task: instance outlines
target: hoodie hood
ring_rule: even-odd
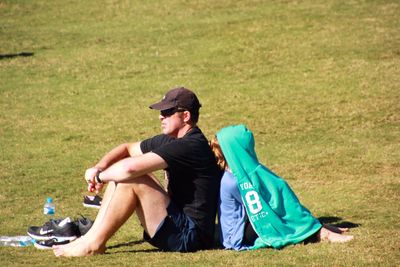
[[[235,176],[240,179],[247,174],[254,172],[259,165],[261,165],[258,160],[255,150],[255,143],[253,133],[242,124],[225,127],[217,133],[217,138],[225,158],[230,168]]]

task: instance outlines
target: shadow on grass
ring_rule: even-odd
[[[29,57],[34,55],[34,53],[30,52],[20,52],[22,53],[8,54],[0,54],[0,60],[4,59],[8,59],[18,57]]]
[[[104,254],[111,254],[128,253],[135,253],[146,252],[144,253],[151,252],[156,252],[160,251],[160,250],[156,248],[151,248],[153,249],[143,249],[137,250],[133,249],[131,250],[127,250],[111,252],[108,251]],[[145,242],[144,240],[137,240],[133,241],[122,243],[115,245],[107,247],[107,250],[112,249],[124,247],[129,247],[133,245],[137,245],[141,244]]]
[[[347,221],[342,221],[342,218],[338,217],[330,216],[323,216],[318,218],[321,223],[324,224],[330,224],[337,227],[351,228],[355,228],[361,226],[361,224],[351,222]]]
[[[133,241],[122,243],[115,245],[107,247],[109,249],[119,248],[122,247],[136,245],[141,244],[145,242],[144,240],[137,240]]]
[[[340,217],[330,216],[322,216],[317,219],[323,224],[329,224],[338,227],[351,228],[355,228],[361,226],[361,224],[345,221]],[[152,249],[127,250],[111,252],[107,251],[105,254],[109,254],[130,253],[135,253],[146,252],[144,253],[153,252],[157,252],[162,251],[156,248],[152,248]],[[122,243],[107,247],[108,251],[109,249],[114,249],[124,247],[129,247],[133,245],[138,245],[143,243],[146,242],[142,239],[143,240],[138,240]],[[304,244],[306,244],[318,242],[315,235],[304,241]],[[217,250],[223,248],[217,245],[213,248]]]
[[[143,249],[137,250],[131,249],[133,250],[125,250],[121,251],[109,252],[108,251],[103,254],[108,255],[117,254],[126,253],[143,253],[158,252],[161,250],[157,249]]]

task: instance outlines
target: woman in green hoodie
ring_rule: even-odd
[[[254,149],[254,138],[252,132],[243,125],[236,125],[223,128],[210,143],[220,167],[226,171],[221,181],[219,212],[219,221],[221,229],[221,242],[225,248],[239,250],[266,247],[281,248],[290,244],[295,244],[313,238],[318,241],[325,240],[332,242],[346,242],[352,240],[353,236],[341,234],[347,229],[322,224],[304,207],[286,182],[259,162]]]

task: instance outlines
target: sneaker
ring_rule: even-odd
[[[99,209],[101,205],[102,199],[100,196],[96,195],[94,196],[84,196],[83,205],[83,206],[92,208],[96,208]]]
[[[35,247],[39,249],[45,250],[46,249],[53,249],[51,248],[55,245],[62,245],[67,244],[71,241],[68,240],[60,241],[58,239],[54,238],[53,239],[45,240],[36,241],[34,244]]]
[[[77,226],[78,227],[80,236],[82,236],[86,234],[92,226],[93,225],[93,221],[88,218],[87,218],[82,215],[80,216],[83,217],[75,221],[75,223]]]
[[[32,226],[28,227],[28,231],[27,232],[29,236],[36,240],[43,240],[47,236],[51,236],[51,233],[54,231],[53,226],[54,224],[58,224],[64,219],[50,219],[50,220],[46,222],[43,226]]]
[[[77,225],[68,217],[62,220],[59,219],[47,221],[43,226],[32,226],[28,227],[28,231],[27,232],[29,236],[36,240],[49,240],[55,238],[59,241],[70,240],[70,241],[76,239],[79,235],[79,231]]]

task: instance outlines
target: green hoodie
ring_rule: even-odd
[[[301,242],[318,231],[322,226],[320,222],[302,205],[287,183],[281,178],[260,163],[257,158],[254,148],[255,144],[252,132],[243,125],[236,125],[224,128],[217,133],[217,138],[225,158],[236,179],[243,202],[245,204],[246,212],[255,231],[259,237],[251,249],[255,249],[270,246],[276,248],[280,248],[287,245]]]

